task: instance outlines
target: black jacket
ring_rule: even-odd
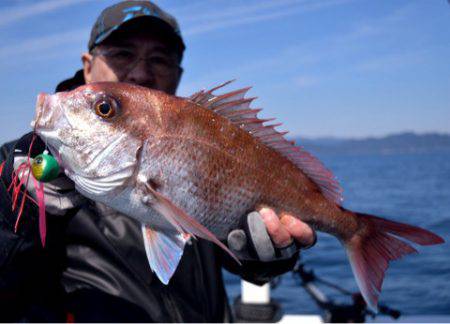
[[[47,243],[45,248],[41,247],[38,231],[36,206],[30,203],[26,204],[18,232],[13,233],[17,212],[11,212],[11,195],[7,190],[10,183],[15,151],[28,152],[32,135],[30,132],[19,140],[4,145],[0,150],[0,162],[5,162],[0,184],[0,321],[85,321],[132,322],[149,321],[166,322],[215,322],[232,321],[221,271],[223,267],[254,283],[265,283],[272,277],[287,271],[293,267],[296,258],[269,263],[245,262],[241,268],[227,255],[211,243],[203,240],[193,241],[193,245],[187,245],[177,270],[167,286],[163,285],[150,270],[143,246],[140,224],[129,218],[116,213],[101,213],[94,202],[88,201],[80,207],[68,210],[64,216],[47,214]],[[33,146],[32,157],[44,151],[44,145],[38,138]]]

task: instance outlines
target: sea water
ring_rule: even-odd
[[[424,247],[416,246],[420,254],[407,256],[402,259],[392,262],[386,274],[380,299],[380,303],[399,310],[405,315],[431,315],[435,314],[450,315],[450,249],[449,245],[450,235],[450,152],[439,154],[379,155],[324,155],[319,157],[330,170],[336,175],[344,190],[344,206],[352,210],[376,215],[426,228],[442,236],[447,242],[442,245]],[[315,247],[301,253],[301,261],[319,277],[335,283],[351,291],[357,291],[357,287],[344,250],[340,243],[333,237],[320,233]],[[320,313],[320,310],[292,274],[288,273],[281,277],[281,282],[272,292],[272,297],[280,302],[285,313],[296,314],[309,314]],[[225,279],[230,301],[240,294],[240,278],[225,272]],[[327,296],[341,302],[351,302],[349,298],[329,289],[323,289]]]

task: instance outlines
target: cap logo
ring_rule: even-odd
[[[152,13],[149,8],[144,7],[137,5],[139,6],[135,6],[123,9],[122,12],[127,14],[123,20],[124,21],[125,21],[135,16],[135,13],[141,13],[144,15],[146,15],[158,17],[158,15],[156,11],[155,11]]]

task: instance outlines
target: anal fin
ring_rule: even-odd
[[[190,237],[180,233],[164,233],[156,231],[147,226],[142,223],[142,230],[146,254],[152,271],[156,273],[161,282],[167,285],[169,281],[176,269],[183,254],[185,244]]]

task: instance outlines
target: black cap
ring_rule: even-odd
[[[179,26],[175,18],[161,9],[156,5],[149,1],[127,0],[129,1],[122,1],[103,10],[95,23],[92,29],[88,45],[89,51],[106,39],[110,35],[122,25],[130,20],[142,17],[148,17],[157,20],[165,25],[166,29],[172,32],[179,44],[182,52],[185,48],[185,46],[181,36]]]
[[[151,18],[161,24],[166,32],[170,32],[177,43],[181,57],[185,47],[185,45],[181,36],[179,26],[175,18],[161,9],[157,6],[149,1],[128,0],[113,5],[104,9],[93,26],[88,44],[89,51],[102,42],[122,25],[134,19],[145,17]],[[78,70],[73,77],[63,81],[57,85],[56,92],[71,90],[85,83],[83,74],[83,70]]]

